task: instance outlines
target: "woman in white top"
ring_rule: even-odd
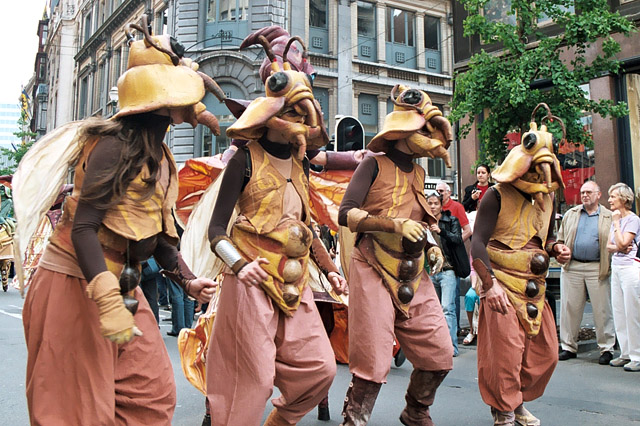
[[[634,195],[632,190],[623,183],[618,183],[610,187],[608,192],[612,213],[612,225],[607,249],[612,254],[611,269],[611,291],[613,315],[616,332],[621,352],[620,356],[610,362],[610,366],[619,367],[624,366],[625,371],[640,372],[640,283],[639,274],[640,264],[635,260],[640,240],[640,218],[630,210],[633,202]]]

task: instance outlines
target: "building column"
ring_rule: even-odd
[[[376,29],[377,39],[377,57],[379,63],[386,63],[386,11],[386,3],[382,2],[378,2],[376,6],[376,17],[377,25]]]
[[[351,49],[353,45],[351,42],[351,17],[352,9],[351,4],[355,7],[356,3],[339,2],[337,9],[337,20],[332,20],[337,22],[337,38],[338,76],[338,114],[346,115],[350,115],[353,108],[351,91],[353,87],[352,79],[353,71],[353,55]]]
[[[416,42],[417,66],[418,70],[425,70],[426,68],[425,48],[424,29],[424,18],[425,14],[422,12],[417,12],[416,15],[415,27],[416,37]]]
[[[384,121],[386,117],[387,113],[387,102],[389,98],[389,95],[379,95],[377,96],[378,100],[378,132],[379,132],[383,129]]]

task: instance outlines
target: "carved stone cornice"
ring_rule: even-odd
[[[81,62],[93,54],[96,49],[112,35],[114,31],[123,28],[125,24],[129,22],[133,13],[139,6],[144,4],[146,0],[125,0],[106,20],[96,32],[91,36],[87,42],[83,44],[74,58],[75,62]]]

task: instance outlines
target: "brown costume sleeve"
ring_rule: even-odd
[[[500,202],[496,194],[497,190],[493,189],[489,189],[485,194],[480,204],[477,212],[471,246],[471,253],[474,260],[474,270],[475,268],[475,260],[479,259],[486,265],[488,270],[491,272],[489,257],[486,247],[489,242],[495,228],[500,210]]]
[[[340,225],[347,226],[354,232],[380,231],[387,232],[398,232],[398,222],[391,218],[378,216],[369,216],[367,212],[360,209],[378,172],[378,168],[377,161],[372,156],[362,161],[356,170],[348,186],[339,209],[338,221]]]
[[[554,201],[551,215],[551,219],[549,222],[549,226],[547,234],[547,239],[544,247],[548,254],[553,257],[557,256],[559,254],[555,248],[556,241],[555,226],[556,206]]]
[[[331,258],[324,245],[320,239],[316,237],[312,240],[311,249],[311,255],[323,273],[327,276],[331,272],[335,272],[339,274],[339,270]]]
[[[225,194],[222,196],[218,196],[212,214],[208,229],[208,235],[209,241],[213,241],[217,237],[222,237],[227,235],[227,227],[237,201],[243,189],[246,165],[246,151],[243,149],[238,149],[225,168],[221,183],[219,195]]]
[[[354,173],[345,193],[339,209],[338,221],[341,226],[348,226],[347,218],[349,210],[355,208],[360,209],[377,174],[377,162],[372,156],[362,161]]]
[[[107,270],[103,251],[97,235],[99,228],[106,213],[105,210],[98,209],[86,202],[80,201],[77,207],[72,230],[71,237],[79,265],[87,281],[92,281],[95,276]],[[86,166],[84,182],[84,187],[96,181],[118,162],[122,143],[119,139],[112,137],[103,137],[92,152]]]

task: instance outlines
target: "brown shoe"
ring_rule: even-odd
[[[358,378],[354,375],[347,391],[344,403],[343,414],[344,420],[341,426],[365,426],[369,419],[381,386],[381,384]]]
[[[430,416],[429,407],[434,403],[435,395],[437,389],[448,373],[448,371],[427,371],[414,369],[411,375],[410,381],[405,398],[407,404],[400,416],[400,422],[406,426],[433,426],[433,422]]]

